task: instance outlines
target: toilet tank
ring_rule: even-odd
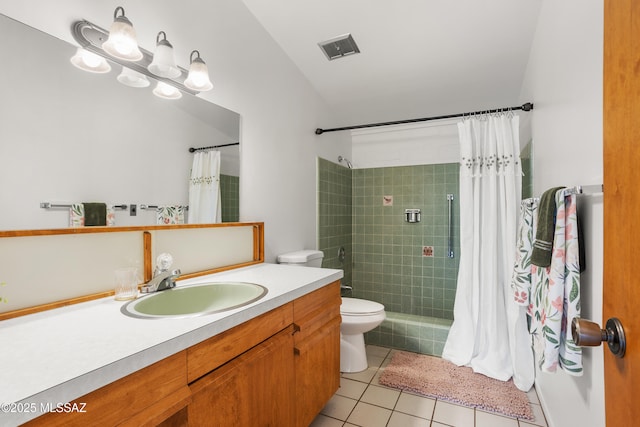
[[[318,250],[301,250],[282,254],[277,256],[277,261],[279,264],[294,265],[312,267],[322,267],[322,260],[324,256],[323,252]]]

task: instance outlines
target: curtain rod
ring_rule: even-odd
[[[324,133],[330,132],[366,128],[393,125],[404,124],[427,121],[454,118],[475,115],[498,113],[503,111],[518,110],[529,111],[533,109],[533,103],[528,102],[520,106],[478,111],[474,112],[462,113],[439,116],[423,118],[411,119],[397,121],[376,123],[370,124],[358,125],[327,129],[318,128],[314,131],[316,135],[320,135]]]
[[[219,145],[203,147],[193,148],[195,147],[192,147],[187,150],[191,153],[193,153],[197,151],[201,151],[211,149],[219,148],[223,147],[239,145],[241,143],[237,142],[235,143],[223,144]]]

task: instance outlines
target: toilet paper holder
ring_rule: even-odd
[[[411,223],[416,223],[420,222],[421,216],[421,210],[419,209],[405,209],[405,221]]]

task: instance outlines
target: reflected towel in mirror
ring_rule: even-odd
[[[158,206],[157,211],[157,225],[180,224],[184,224],[184,214],[185,206],[176,205],[174,206]]]

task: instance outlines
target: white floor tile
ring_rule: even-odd
[[[399,396],[400,396],[400,391],[388,388],[378,387],[379,386],[370,385],[366,390],[362,396],[360,400],[363,402],[368,403],[390,409],[394,408]]]
[[[336,394],[342,396],[347,397],[353,399],[359,400],[367,387],[367,384],[359,381],[351,380],[347,378],[341,377],[340,380],[340,386]]]
[[[345,421],[356,405],[358,401],[337,395],[334,395],[323,409],[321,412],[321,414],[341,420]]]
[[[385,360],[385,358],[371,355],[367,355],[367,358],[368,366],[371,367],[379,368]]]
[[[475,413],[476,418],[475,421],[475,427],[519,427],[518,422],[516,419],[504,417],[489,413],[477,410]]]
[[[421,418],[394,411],[386,427],[429,427],[431,421],[426,419]]]
[[[324,415],[320,414],[316,418],[310,425],[309,427],[342,427],[345,422],[332,418],[328,417]]]
[[[375,375],[374,376],[370,383],[373,385],[379,386],[382,387],[387,387],[381,384],[380,383],[380,376],[384,371],[384,369],[379,369]]]
[[[389,354],[390,350],[389,348],[372,345],[367,345],[366,348],[366,353],[367,355],[376,356],[384,358]]]
[[[402,392],[394,410],[422,418],[428,419],[432,418],[436,400]]]
[[[536,404],[531,404],[532,412],[533,410],[534,419],[532,420],[522,420],[527,423],[532,424],[538,426],[547,427],[546,419],[545,419],[541,406]]]
[[[342,373],[340,388],[314,421],[310,427],[338,427],[344,423],[344,427],[421,427],[425,426],[440,427],[548,427],[534,387],[527,394],[535,416],[534,420],[519,420],[424,397],[419,395],[380,385],[379,380],[380,375],[398,350],[368,345],[367,350],[369,369],[358,373]]]
[[[527,391],[527,396],[530,403],[536,404],[540,404],[540,403],[535,387],[532,387],[530,391],[528,393]]]
[[[474,409],[448,403],[441,401],[437,401],[435,407],[433,418],[433,420],[439,422],[453,426],[460,427],[472,427],[474,424]]]
[[[370,367],[362,372],[354,373],[342,373],[342,377],[346,378],[367,383],[371,382],[371,381],[379,369],[376,367]]]
[[[359,402],[347,420],[349,423],[365,427],[385,427],[390,417],[392,412],[391,410],[368,404],[363,402]]]

